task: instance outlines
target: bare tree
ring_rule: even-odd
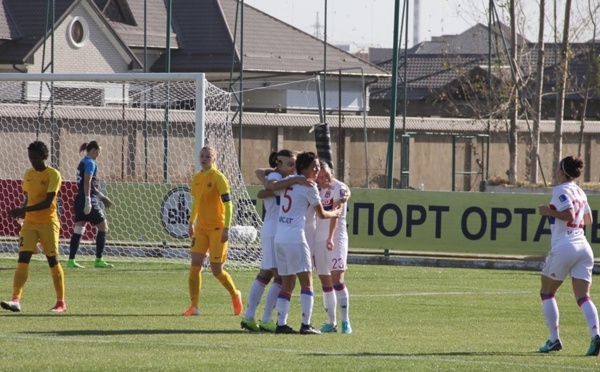
[[[517,60],[518,56],[517,45],[517,27],[515,7],[515,0],[510,0],[509,8],[510,20],[510,31],[511,35],[510,42],[510,62],[514,80],[512,85],[513,87],[510,104],[510,108],[509,139],[509,173],[508,171],[509,184],[515,184],[517,181],[517,161],[518,157],[517,134],[517,126],[519,111],[519,93],[520,77],[519,68]]]
[[[534,97],[534,117],[532,133],[532,149],[530,155],[530,181],[533,185],[538,183],[538,176],[540,129],[539,127],[542,115],[542,98],[544,75],[544,36],[545,14],[545,0],[540,0],[539,11],[540,9],[539,18],[538,43],[537,48],[538,57],[536,67],[536,79]]]
[[[588,56],[588,65],[584,90],[584,101],[581,115],[580,132],[578,148],[578,157],[582,157],[582,151],[587,110],[590,94],[593,88],[598,86],[598,58],[596,55],[596,47],[595,49],[597,30],[597,23],[595,17],[600,8],[600,4],[596,4],[594,8],[592,5],[591,0],[588,0],[588,6],[589,18],[592,28],[592,37],[590,41],[590,48]]]
[[[566,90],[567,84],[569,53],[569,33],[571,9],[571,0],[566,0],[565,7],[565,12],[563,32],[563,37],[560,52],[560,60],[557,72],[556,112],[555,113],[555,124],[553,140],[554,147],[553,156],[553,169],[557,169],[562,155],[562,132]],[[553,171],[553,184],[557,183],[556,175]]]

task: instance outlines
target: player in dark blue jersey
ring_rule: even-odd
[[[97,141],[91,141],[88,143],[83,143],[80,147],[80,152],[87,152],[80,162],[77,168],[77,174],[78,192],[74,202],[74,217],[75,227],[70,241],[68,268],[84,268],[75,261],[75,257],[82,237],[85,231],[85,227],[88,222],[97,227],[96,242],[96,259],[94,263],[94,267],[99,268],[110,268],[114,266],[104,261],[103,256],[108,229],[108,225],[104,212],[99,205],[101,201],[107,209],[113,203],[99,191],[99,181],[97,175],[97,169],[96,160],[100,153],[100,147]]]

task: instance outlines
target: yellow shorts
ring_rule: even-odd
[[[41,246],[43,254],[47,256],[57,256],[59,252],[59,231],[60,227],[59,223],[34,223],[25,221],[20,231],[19,252],[30,252],[37,253],[37,243],[39,242]]]
[[[193,253],[199,253],[204,255],[208,252],[210,255],[210,263],[224,263],[227,256],[228,246],[227,242],[223,243],[221,242],[222,230],[221,228],[213,229],[203,229],[199,228],[195,230],[191,245],[190,252]]]

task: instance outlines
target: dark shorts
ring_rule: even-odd
[[[75,199],[74,206],[74,222],[78,222],[85,221],[90,223],[93,225],[97,225],[101,223],[106,220],[104,212],[100,207],[100,204],[98,198],[92,197],[91,202],[92,208],[89,214],[84,214],[85,201],[85,197],[82,195],[77,195]]]

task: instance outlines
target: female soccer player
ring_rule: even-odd
[[[85,155],[80,162],[77,168],[77,174],[78,192],[75,199],[74,206],[74,222],[75,224],[73,234],[70,240],[69,253],[69,259],[67,263],[67,268],[85,268],[75,261],[76,256],[82,236],[85,231],[85,227],[88,222],[97,227],[96,242],[96,258],[94,263],[94,267],[99,268],[111,268],[115,266],[104,261],[103,256],[106,240],[106,235],[108,231],[108,224],[104,212],[99,204],[100,201],[108,208],[112,206],[112,202],[100,192],[96,161],[100,153],[101,149],[97,141],[91,141],[88,143],[83,143],[80,147],[80,152],[86,151]]]
[[[581,175],[584,164],[582,160],[568,155],[561,161],[556,173],[556,178],[559,183],[553,190],[550,205],[539,205],[539,214],[548,217],[551,228],[551,248],[542,270],[540,295],[542,300],[543,313],[550,335],[547,343],[539,348],[539,352],[546,353],[563,349],[559,334],[559,312],[555,297],[557,291],[567,276],[571,275],[573,291],[578,304],[585,318],[592,340],[586,355],[591,356],[598,356],[600,349],[599,322],[597,309],[590,297],[590,287],[592,279],[592,269],[594,265],[594,256],[591,248],[584,234],[583,225],[589,225],[593,222],[590,207],[585,193],[574,181]]]
[[[312,278],[312,266],[311,253],[304,232],[306,215],[313,207],[320,218],[333,218],[338,216],[341,211],[325,211],[322,205],[316,185],[310,187],[300,185],[287,187],[281,197],[281,203],[276,234],[274,238],[277,269],[282,278],[282,287],[277,300],[277,325],[275,333],[296,333],[293,329],[286,324],[290,306],[291,295],[295,286],[296,277],[298,277],[301,287],[301,298],[302,322],[300,330],[300,334],[316,334],[321,333],[310,325],[314,301]],[[314,182],[320,169],[318,156],[312,152],[303,152],[297,156],[296,165],[297,173]]]
[[[348,187],[342,182],[334,178],[330,167],[326,162],[320,161],[321,168],[317,180],[320,190],[320,196],[325,210],[341,209],[339,217],[332,219],[317,219],[316,224],[315,242],[313,254],[315,269],[321,281],[323,292],[323,304],[328,320],[321,328],[322,333],[337,332],[336,309],[339,304],[342,320],[342,334],[352,334],[349,316],[349,294],[344,279],[348,250],[348,235],[346,227],[346,204],[349,197]]]
[[[295,184],[306,182],[306,178],[300,176],[283,179],[295,173],[295,166],[296,156],[291,150],[281,150],[270,155],[269,162],[271,169],[256,169],[256,175],[266,188],[258,192],[258,198],[262,198],[265,209],[265,216],[261,232],[262,256],[260,270],[250,289],[247,309],[241,323],[241,327],[250,331],[260,331],[275,332],[276,325],[272,318],[278,295],[281,289],[281,279],[277,272],[274,248],[274,240],[280,203],[280,190]],[[266,286],[274,276],[274,281],[269,290],[266,297],[262,320],[259,326],[254,319],[256,310]]]
[[[204,259],[208,251],[210,258],[210,265],[212,273],[231,295],[234,315],[240,315],[243,309],[241,294],[236,288],[231,276],[223,268],[227,257],[229,233],[232,217],[232,206],[229,183],[226,176],[215,168],[216,152],[214,148],[205,146],[201,150],[199,155],[201,170],[194,174],[191,185],[191,193],[193,200],[189,225],[189,234],[192,238],[191,249],[191,263],[188,281],[191,306],[181,315],[186,316],[196,316],[200,314],[199,307],[199,296],[201,285],[201,270]]]
[[[59,251],[59,236],[60,226],[57,214],[57,194],[61,185],[61,176],[58,170],[46,164],[49,152],[47,147],[42,141],[34,141],[28,147],[28,155],[32,168],[27,169],[23,178],[22,188],[25,195],[24,201],[21,207],[13,209],[8,212],[11,217],[24,219],[20,232],[18,263],[14,275],[12,300],[0,302],[0,306],[4,309],[16,312],[21,311],[21,300],[23,289],[28,278],[29,270],[29,264],[33,254],[37,252],[37,243],[39,242],[49,265],[56,294],[57,302],[50,312],[61,313],[66,311],[64,275],[63,269],[57,259]]]

